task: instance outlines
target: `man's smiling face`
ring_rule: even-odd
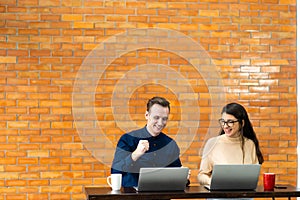
[[[160,133],[166,125],[168,120],[169,114],[169,109],[168,107],[164,107],[158,104],[154,104],[150,109],[149,111],[146,111],[145,116],[147,120],[147,129],[149,133],[153,136],[156,136],[160,134]]]

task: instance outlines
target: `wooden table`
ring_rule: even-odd
[[[258,186],[256,190],[252,191],[209,191],[202,186],[190,186],[192,187],[187,187],[185,191],[161,192],[137,192],[133,189],[129,188],[123,188],[119,191],[113,191],[109,188],[95,187],[86,187],[85,189],[87,200],[120,200],[118,199],[127,200],[134,200],[141,199],[145,200],[161,199],[185,199],[208,198],[270,198],[275,199],[275,197],[286,197],[289,199],[292,197],[300,197],[300,188],[289,186],[283,189],[274,189],[274,191],[264,191],[263,187]]]

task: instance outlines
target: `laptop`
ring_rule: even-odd
[[[259,164],[223,164],[221,165],[214,165],[210,186],[206,185],[205,187],[209,190],[213,191],[218,190],[254,190],[256,189],[260,173],[261,165]]]
[[[189,168],[185,167],[166,167],[162,168],[161,167],[157,168],[141,168],[138,182],[138,186],[135,188],[138,192],[149,191],[181,191],[185,190],[189,171]]]

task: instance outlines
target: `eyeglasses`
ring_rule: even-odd
[[[228,127],[232,127],[234,124],[235,123],[239,121],[240,120],[233,121],[235,120],[230,120],[226,121],[223,119],[219,119],[219,121],[218,119],[219,123],[221,126],[225,126],[225,123]]]

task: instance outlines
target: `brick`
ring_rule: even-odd
[[[83,147],[81,143],[67,143],[63,144],[63,149],[82,149]]]
[[[84,2],[84,6],[87,7],[103,7],[103,2],[101,2],[94,0],[96,1],[92,1]]]
[[[45,150],[41,151],[28,151],[28,155],[26,156],[31,157],[40,157],[38,158],[45,157],[49,157],[49,152]]]
[[[86,29],[90,28],[94,28],[94,23],[88,22],[74,22],[74,24],[73,28],[86,28]]]
[[[7,56],[5,57],[0,57],[0,63],[16,63],[16,57],[12,56],[8,57]]]
[[[28,200],[35,200],[39,199],[43,200],[41,199],[46,199],[48,198],[48,194],[37,194],[37,192],[31,192],[33,191],[28,192],[26,189],[25,191],[21,191],[21,193],[25,193],[29,194],[26,196],[28,196]]]
[[[60,6],[60,1],[58,0],[46,0],[41,2],[40,0],[39,2],[39,6]]]
[[[61,191],[61,187],[57,186],[51,186],[53,187],[45,186],[41,186],[41,192],[44,193],[60,193]]]
[[[50,14],[52,15],[48,14],[41,14],[40,19],[43,21],[59,21],[61,17],[60,15]]]
[[[70,155],[70,151],[68,150],[58,150],[56,151],[51,151],[50,154],[52,157],[60,157],[58,156],[63,157],[69,157]]]
[[[22,164],[20,165],[25,164],[38,164],[38,159],[36,158],[19,158],[18,163],[18,164]]]
[[[72,184],[75,185],[91,185],[92,183],[92,181],[91,180],[83,179],[73,179],[73,180]]]
[[[38,0],[25,0],[21,2],[18,2],[18,5],[21,6],[37,6],[38,4]]]
[[[51,193],[50,196],[51,199],[56,200],[67,199],[71,199],[70,196],[70,194],[62,193]]]
[[[62,20],[65,21],[82,21],[83,20],[83,16],[78,14],[66,14],[62,15]]]
[[[62,176],[61,172],[41,172],[41,178],[46,179],[50,178],[51,179],[57,178],[61,178]]]
[[[19,177],[20,177],[21,180],[31,179],[35,179],[39,178],[39,173],[33,172],[34,173],[23,172],[25,173],[21,173]]]
[[[66,186],[68,187],[63,187],[62,190],[63,191],[67,193],[82,193],[83,191],[82,187],[78,186]]]
[[[128,18],[128,22],[147,22],[148,21],[148,17],[144,16],[129,16]]]

